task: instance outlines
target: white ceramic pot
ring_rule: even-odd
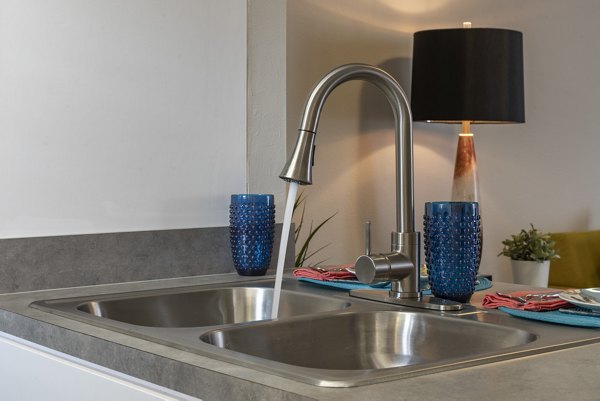
[[[538,287],[548,287],[548,282],[550,261],[539,262],[531,261],[511,260],[512,269],[514,282],[518,284],[523,284]]]

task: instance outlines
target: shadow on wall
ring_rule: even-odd
[[[367,134],[374,132],[379,132],[383,130],[393,130],[394,124],[394,118],[392,110],[386,98],[380,90],[374,85],[367,83],[362,85],[360,96],[360,113],[359,117],[360,127],[360,133]],[[407,58],[391,58],[377,65],[380,68],[389,73],[392,77],[396,79],[405,92],[410,102],[410,87],[412,60]]]
[[[395,143],[393,112],[386,98],[376,86],[365,82],[361,88],[359,114],[360,134],[359,160],[376,157],[377,163],[364,163],[364,168],[373,170],[365,174],[371,177],[379,177],[383,175],[390,178],[394,183],[395,165],[393,151]],[[426,178],[432,175],[440,175],[441,170],[446,170],[441,175],[451,181],[456,145],[456,138],[455,129],[452,125],[440,124],[414,123],[413,128],[414,163],[415,169],[415,182],[419,178]],[[411,78],[412,63],[410,58],[391,58],[377,65],[395,78],[404,90],[410,102]],[[365,182],[367,193],[376,194],[374,181]]]
[[[360,125],[360,135],[372,136],[379,135],[385,136],[386,140],[373,140],[365,141],[364,152],[368,153],[376,151],[382,146],[394,145],[394,135],[390,136],[388,131],[394,131],[394,118],[392,110],[385,97],[378,88],[366,82],[361,88],[359,121]],[[412,125],[414,133],[413,138],[414,146],[426,148],[452,163],[454,153],[447,150],[456,148],[456,137],[453,126],[449,124],[438,124],[416,123]],[[412,59],[407,58],[393,58],[376,65],[387,72],[396,79],[404,90],[410,103]]]
[[[368,193],[368,198],[361,202],[364,213],[369,216],[379,225],[391,219],[392,209],[381,211],[381,205],[395,203],[395,160],[394,153],[395,141],[393,112],[386,98],[377,87],[365,82],[361,87],[359,113],[359,148],[358,159],[361,163],[360,171],[363,177],[370,177],[361,181],[361,197]],[[415,225],[417,232],[422,230],[421,214],[422,204],[428,200],[449,198],[456,145],[456,130],[454,126],[445,124],[437,124],[415,123],[413,127],[415,199]],[[396,79],[410,98],[412,62],[410,58],[391,58],[377,65]],[[380,235],[379,243],[385,242],[384,234],[376,233],[373,235]],[[444,194],[447,186],[447,196],[440,195],[440,191]]]
[[[326,1],[318,0],[303,0],[312,7],[318,8],[319,12],[328,14],[335,17],[356,21],[373,29],[383,29],[396,32],[414,32],[419,25],[421,19],[436,12],[442,13],[444,9],[457,8],[456,4],[450,4],[451,0],[405,0],[401,1],[395,0],[330,0]],[[460,5],[467,9],[466,5]]]

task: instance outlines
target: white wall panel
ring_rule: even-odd
[[[217,226],[228,225],[228,194],[246,190],[246,0],[190,0],[0,0],[0,185],[0,237],[14,237]]]

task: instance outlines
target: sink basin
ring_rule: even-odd
[[[99,327],[271,374],[314,385],[328,387],[351,387],[488,363],[588,344],[600,341],[599,330],[581,329],[515,318],[498,311],[485,311],[469,305],[461,311],[440,313],[396,306],[349,297],[347,293],[307,285],[294,280],[284,281],[278,320],[269,320],[273,294],[271,278],[242,283],[221,283],[85,296],[39,300],[30,304],[34,308]]]
[[[524,345],[536,340],[537,336],[519,329],[423,313],[392,311],[373,311],[375,312],[344,313],[333,316],[258,323],[253,325],[225,328],[207,332],[200,337],[201,341],[240,354],[261,358],[265,365],[277,369],[283,369],[282,364],[288,365],[287,373],[294,372],[301,376],[310,375],[312,383],[324,386],[356,385],[369,376],[369,383],[378,375],[403,373],[407,374],[430,369],[439,369],[445,366],[462,364],[495,355],[500,351]],[[311,373],[297,367],[321,370]]]
[[[188,291],[179,289],[175,292],[159,293],[151,293],[133,296],[130,295],[105,299],[99,299],[52,301],[45,302],[45,306],[66,311],[74,309],[98,317],[134,325],[152,327],[193,327],[210,326],[270,319],[273,296],[273,289],[258,287],[231,287]],[[283,290],[281,294],[279,313],[279,317],[291,317],[306,314],[312,314],[344,309],[351,305],[350,301]]]

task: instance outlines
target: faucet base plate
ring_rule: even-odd
[[[441,311],[459,311],[463,309],[463,304],[458,302],[435,297],[425,296],[418,298],[400,298],[390,297],[388,291],[376,290],[357,290],[350,290],[350,296],[353,297],[396,305]]]

